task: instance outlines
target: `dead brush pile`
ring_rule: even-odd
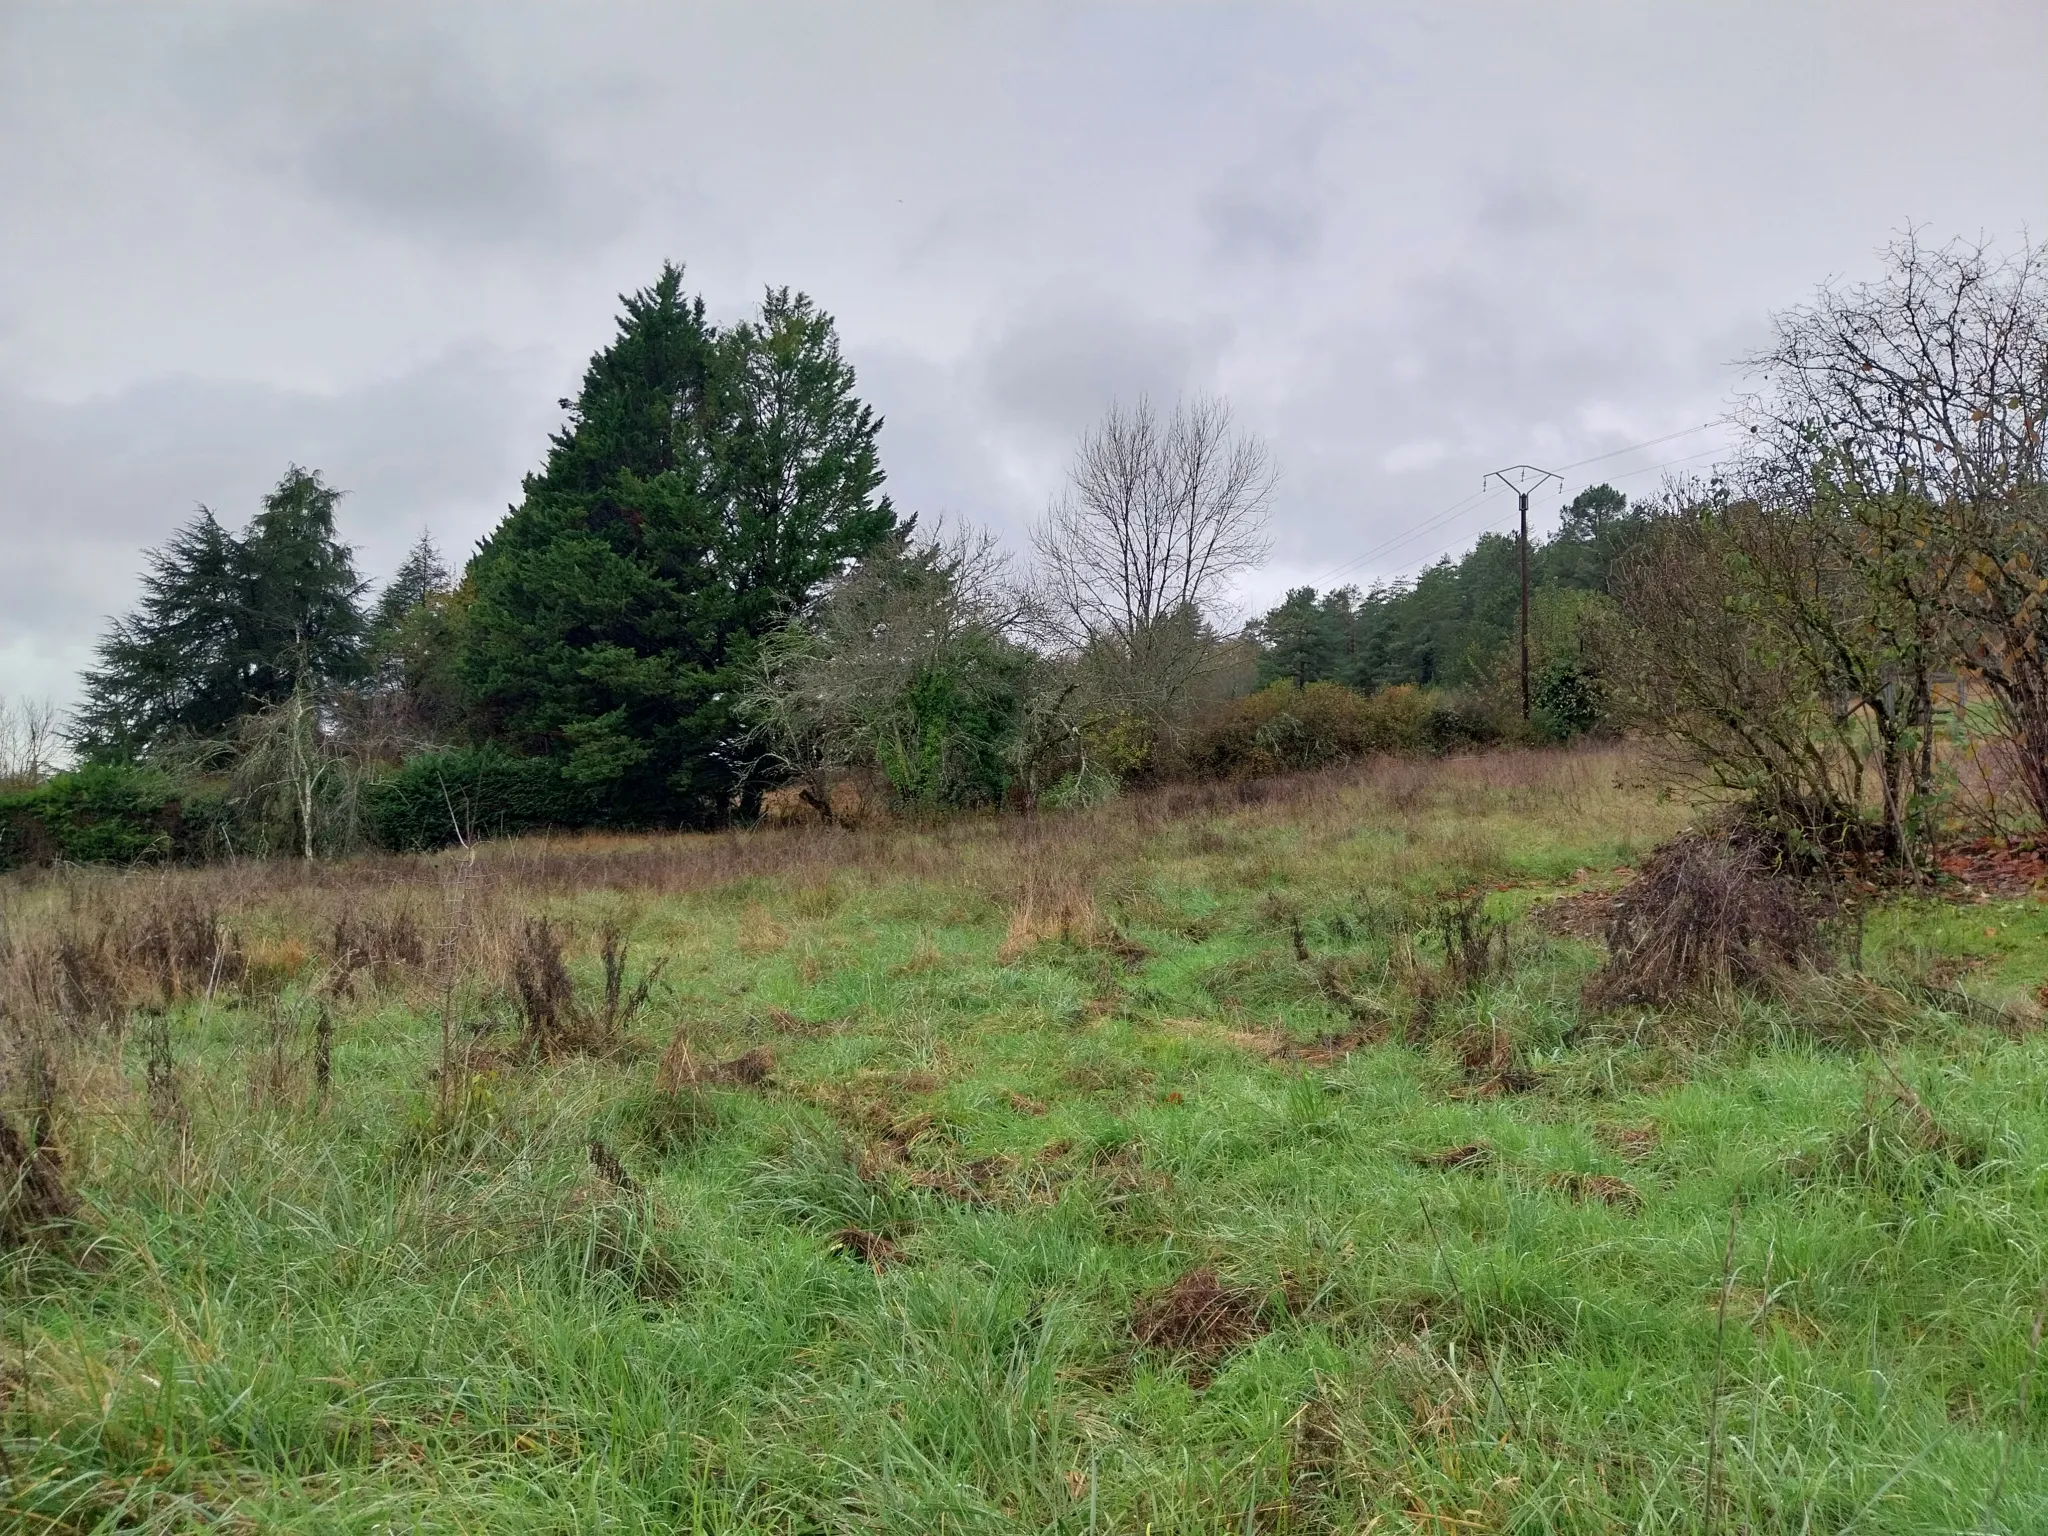
[[[1774,992],[1798,972],[1832,970],[1834,957],[1825,935],[1832,906],[1822,895],[1777,870],[1768,851],[1753,835],[1736,829],[1686,833],[1660,847],[1614,900],[1606,935],[1609,960],[1587,989],[1587,1002],[1594,1007],[1668,1003],[1687,997]]]

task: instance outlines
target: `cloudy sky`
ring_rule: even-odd
[[[460,556],[503,514],[626,290],[676,258],[719,317],[743,314],[767,283],[803,287],[836,315],[865,392],[886,415],[883,456],[899,506],[1022,532],[1058,485],[1074,436],[1114,398],[1220,392],[1280,459],[1273,559],[1242,596],[1399,574],[1503,521],[1513,503],[1474,496],[1486,468],[1519,460],[1567,466],[1567,491],[1606,476],[1630,491],[1711,462],[1736,366],[1780,308],[1832,275],[1863,275],[1896,229],[2012,239],[2048,224],[2048,8],[2038,0],[1591,0],[1313,4],[621,4],[40,6],[11,0],[0,15],[0,694],[68,697],[105,616],[132,600],[140,555],[203,502],[238,526],[289,462],[313,465],[346,489],[344,530],[380,576],[424,525]]]

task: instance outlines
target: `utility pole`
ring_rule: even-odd
[[[1482,480],[1482,490],[1495,479],[1517,494],[1520,518],[1519,551],[1520,581],[1520,696],[1522,717],[1525,721],[1530,718],[1531,700],[1529,648],[1529,618],[1530,606],[1528,512],[1530,495],[1550,480],[1557,480],[1562,486],[1562,477],[1553,472],[1526,464],[1520,464],[1488,473]]]

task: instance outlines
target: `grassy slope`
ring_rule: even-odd
[[[1855,994],[1713,1018],[1580,1017],[1576,995],[1597,951],[1516,923],[1510,970],[1465,994],[1426,980],[1442,953],[1421,919],[1441,891],[1479,886],[1506,916],[1584,868],[1624,865],[1677,825],[1678,811],[1616,784],[1624,759],[1592,754],[1376,768],[1282,787],[1259,803],[1131,804],[1039,825],[490,848],[478,861],[385,862],[311,884],[292,871],[178,877],[230,906],[277,998],[181,1003],[170,1018],[187,1128],[150,1122],[137,1035],[69,1063],[64,1133],[97,1239],[84,1266],[17,1256],[5,1277],[7,1507],[22,1529],[192,1526],[218,1518],[293,1530],[1939,1530],[2048,1528],[2047,1411],[2018,1407],[2045,1266],[2043,1043],[1896,1007],[1885,1058],[1980,1161],[1922,1148],[1873,1049],[1835,1045]],[[521,913],[569,918],[584,952],[601,917],[626,916],[640,956],[671,955],[666,983],[624,1057],[487,1071],[439,1113],[437,982],[407,974],[339,1009],[332,1099],[315,1106],[303,1063],[315,955],[335,913],[402,907],[461,958],[457,1038],[506,1008],[493,994]],[[1874,967],[1975,948],[1974,991],[2019,994],[2041,978],[2042,906],[1890,909],[1869,933]],[[1215,1358],[1136,1343],[1133,1306],[1194,1266],[1210,1265],[1268,1331]],[[143,900],[148,882],[72,880],[13,893],[18,936]],[[655,1054],[676,1025],[700,1061],[771,1047],[771,1084],[655,1092]],[[1354,1028],[1323,977],[1405,1029],[1421,992],[1439,993],[1425,1041],[1292,1056],[1283,1047]],[[1536,1086],[1488,1097],[1486,1052],[1497,1039]],[[592,1171],[590,1140],[616,1151],[644,1192],[624,1193]],[[1438,1170],[1416,1155],[1482,1140],[1493,1159]],[[850,1227],[894,1245],[874,1266],[834,1243]],[[282,1072],[262,1070],[276,1020],[292,1028]]]

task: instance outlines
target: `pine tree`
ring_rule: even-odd
[[[564,431],[555,435],[545,466],[469,565],[461,670],[483,732],[519,753],[552,757],[616,820],[658,823],[717,820],[730,808],[740,725],[733,713],[742,668],[757,642],[829,577],[895,526],[874,454],[879,421],[852,396],[853,374],[839,356],[830,321],[805,299],[771,292],[759,320],[719,333],[705,321],[702,301],[683,295],[680,268],[666,264],[654,285],[626,298],[616,340],[592,360]]]
[[[243,716],[279,703],[304,687],[319,694],[362,675],[361,591],[350,552],[336,537],[332,511],[339,496],[313,474],[293,465],[240,540],[204,508],[162,548],[148,553],[141,601],[133,613],[113,621],[97,649],[98,664],[84,675],[85,699],[71,723],[74,741],[91,759],[132,759],[173,736],[221,739]]]
[[[1262,644],[1261,680],[1286,679],[1301,685],[1331,677],[1337,650],[1327,615],[1313,587],[1290,589],[1284,601],[1257,623]]]
[[[323,484],[317,474],[293,465],[252,521],[241,543],[245,622],[243,638],[244,698],[255,707],[277,703],[300,691],[323,697],[331,688],[360,680],[366,674],[365,623],[361,602],[368,585],[355,572],[352,549],[338,541],[333,513],[342,493]]]
[[[452,587],[451,576],[428,531],[423,530],[389,582],[379,594],[370,618],[370,630],[374,640],[382,641],[395,634],[406,617],[421,603],[432,597],[447,593]]]

